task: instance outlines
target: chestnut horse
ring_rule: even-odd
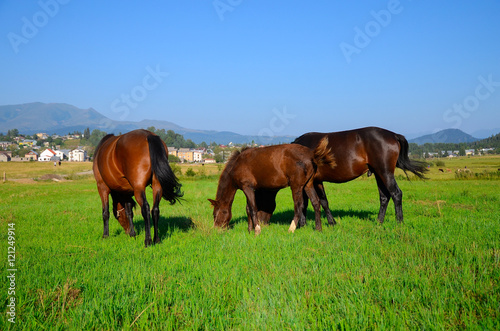
[[[167,146],[158,136],[149,131],[143,130],[137,130],[118,136],[110,134],[102,138],[96,149],[93,164],[93,170],[102,204],[102,214],[104,225],[103,237],[109,237],[109,194],[113,201],[113,213],[129,236],[136,236],[133,224],[133,213],[132,209],[135,205],[133,196],[141,208],[141,212],[145,223],[145,247],[161,241],[158,233],[159,205],[162,197],[173,204],[181,198],[180,185],[169,165]],[[151,184],[153,192],[153,207],[151,212],[154,225],[154,241],[151,240],[150,225],[150,208],[146,199],[145,188]]]
[[[208,199],[214,208],[213,214],[215,226],[228,226],[232,216],[231,209],[237,189],[243,190],[247,200],[248,229],[249,233],[254,229],[257,236],[261,231],[259,215],[259,202],[256,198],[256,193],[275,195],[280,189],[290,186],[294,203],[294,217],[289,229],[292,233],[305,215],[302,213],[304,201],[303,195],[304,191],[311,201],[315,211],[316,221],[316,229],[321,231],[321,214],[319,200],[313,186],[312,179],[318,166],[326,164],[330,167],[335,167],[335,161],[327,147],[329,141],[325,138],[314,150],[295,144],[280,145],[257,148],[247,148],[233,153],[220,177],[215,200]]]
[[[293,143],[302,145],[314,149],[327,136],[329,143],[328,147],[336,160],[336,166],[320,165],[314,177],[314,186],[330,225],[336,224],[330,210],[324,188],[323,182],[344,183],[352,180],[366,173],[375,175],[380,197],[380,207],[377,220],[383,224],[389,201],[392,197],[395,206],[396,218],[398,222],[403,222],[402,199],[402,191],[398,186],[394,176],[396,166],[405,172],[410,171],[423,180],[424,174],[427,170],[425,162],[408,159],[408,142],[404,136],[381,128],[369,127],[348,131],[325,133],[307,133],[297,138]],[[267,208],[262,218],[269,219],[274,210],[272,200],[264,203]],[[307,201],[303,204],[307,207]],[[302,217],[301,221],[306,220]]]

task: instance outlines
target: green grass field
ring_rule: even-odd
[[[432,166],[427,181],[397,180],[403,192],[404,224],[396,224],[392,201],[383,226],[376,222],[379,204],[375,180],[366,176],[348,183],[326,185],[331,209],[339,225],[330,228],[323,218],[323,232],[314,231],[313,211],[310,207],[307,227],[288,234],[288,227],[293,215],[293,204],[289,188],[278,194],[278,206],[269,226],[257,237],[247,231],[244,195],[238,192],[233,208],[232,228],[227,230],[213,229],[212,210],[207,198],[215,198],[217,176],[181,177],[186,200],[171,207],[165,200],[161,204],[160,235],[163,243],[148,248],[144,248],[144,223],[138,208],[134,220],[138,235],[136,239],[128,237],[115,219],[110,219],[110,238],[103,239],[100,201],[92,176],[78,174],[92,169],[90,164],[64,164],[60,168],[40,163],[0,164],[0,173],[6,172],[7,181],[0,184],[0,245],[1,249],[0,330],[115,329],[297,330],[311,329],[500,329],[500,180],[496,177],[455,179],[455,170],[467,166],[473,173],[496,172],[500,165],[500,157],[447,160],[444,167]],[[58,172],[70,180],[40,180],[41,176]],[[8,322],[10,307],[11,298],[15,299],[15,323]],[[15,247],[15,261],[8,263],[12,250],[7,247]],[[15,270],[15,285],[7,278]],[[451,169],[442,173],[438,168]],[[13,287],[16,295],[8,294]]]

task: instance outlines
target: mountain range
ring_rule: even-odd
[[[184,128],[172,122],[146,119],[139,122],[127,121],[116,121],[108,118],[92,108],[86,109],[80,109],[72,105],[60,103],[44,103],[37,102],[24,104],[0,106],[0,132],[6,133],[11,129],[17,129],[22,133],[31,135],[36,133],[43,132],[50,134],[65,134],[76,131],[83,132],[86,128],[97,129],[110,133],[124,133],[135,129],[146,128],[153,126],[157,129],[171,130],[183,135],[185,139],[190,139],[196,143],[200,143],[204,141],[208,143],[213,142],[228,144],[229,142],[238,143],[249,143],[253,141],[264,144],[271,144],[291,142],[296,137],[290,136],[267,137],[244,135],[227,131],[199,130]]]
[[[116,121],[108,118],[92,108],[86,109],[81,109],[71,105],[62,103],[46,103],[37,102],[24,104],[0,106],[0,132],[5,133],[13,128],[24,134],[32,134],[43,132],[50,134],[65,134],[76,131],[83,132],[86,128],[97,129],[110,133],[122,133],[141,128],[147,128],[153,126],[158,129],[172,130],[197,143],[204,141],[208,143],[213,142],[226,144],[230,142],[237,143],[248,143],[253,141],[263,144],[287,143],[294,140],[295,136],[285,136],[267,137],[244,135],[227,131],[199,130],[185,128],[171,122],[155,120],[143,120],[139,122],[127,121]],[[472,142],[480,140],[458,129],[448,129],[408,140],[411,143],[423,144],[428,143],[451,143]],[[499,133],[500,129],[491,131],[488,135]]]

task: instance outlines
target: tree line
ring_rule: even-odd
[[[207,148],[218,149],[218,144],[212,141],[210,145],[205,142],[197,144],[190,139],[186,140],[182,134],[177,133],[172,130],[158,129],[152,126],[146,129],[158,135],[169,147],[173,147],[177,149],[182,148]],[[41,138],[36,135],[25,135],[20,133],[18,129],[8,130],[7,134],[0,133],[0,141],[15,142],[17,137],[22,137],[29,140],[34,140],[36,145],[41,147],[47,145],[51,148],[55,148],[55,146],[59,146],[63,149],[69,147],[70,143],[62,137],[54,134],[45,138]],[[86,128],[83,133],[79,131],[74,131],[67,134],[73,136],[79,136],[78,146],[85,148],[90,155],[92,155],[96,147],[102,138],[109,133],[98,129],[90,130],[90,128]],[[12,147],[13,155],[17,155],[24,156],[25,153],[29,152],[30,148],[20,148]]]
[[[448,152],[449,151],[459,151],[459,155],[462,156],[466,155],[466,150],[472,149],[476,151],[485,148],[495,148],[491,153],[500,154],[500,133],[484,139],[475,142],[463,143],[426,143],[422,145],[419,145],[415,143],[409,143],[409,150],[412,155],[416,155],[421,157],[432,153],[436,153],[441,154],[442,151]],[[442,156],[448,156],[446,155],[439,155]]]

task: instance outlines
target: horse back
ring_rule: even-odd
[[[233,167],[231,171],[231,175],[238,186],[249,184],[258,189],[279,189],[289,186],[291,181],[305,182],[313,175],[314,171],[312,162],[313,154],[311,150],[303,146],[287,144],[285,145],[280,145],[257,148],[251,148],[244,151],[239,155],[237,162]]]

